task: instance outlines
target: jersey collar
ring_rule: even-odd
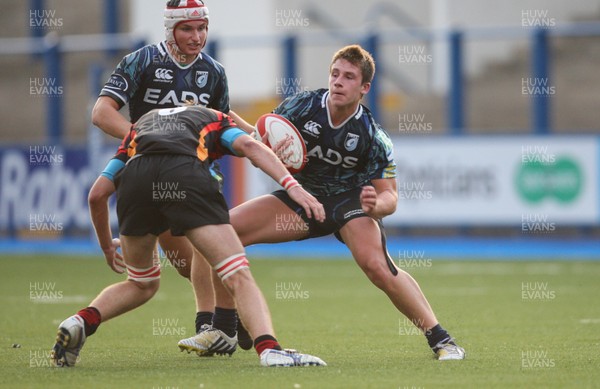
[[[200,52],[194,60],[190,63],[185,65],[181,65],[178,61],[175,60],[171,53],[168,49],[166,40],[159,43],[158,48],[161,55],[168,55],[168,56],[172,61],[175,65],[181,69],[186,69],[194,65],[194,63],[200,59],[202,59],[202,52]]]
[[[326,91],[323,95],[321,102],[321,107],[326,109],[328,121],[329,126],[333,129],[338,129],[344,126],[347,122],[353,118],[357,120],[362,116],[363,110],[362,104],[359,104],[355,112],[351,115],[338,126],[333,126],[331,119],[329,108],[327,104],[327,100],[329,95],[329,91]]]

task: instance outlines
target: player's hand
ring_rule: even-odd
[[[293,143],[293,139],[290,135],[286,134],[285,138],[278,142],[276,145],[272,146],[272,150],[287,168],[291,167],[287,163],[293,155],[294,153],[290,147]],[[264,135],[267,136],[269,135]]]
[[[313,218],[319,222],[323,222],[325,219],[325,213],[323,205],[313,196],[305,190],[300,186],[296,186],[289,189],[288,191],[289,197],[305,209],[306,214],[309,218]]]
[[[373,186],[363,186],[360,196],[360,202],[363,210],[367,215],[372,216],[372,213],[375,211],[377,203],[377,192]]]
[[[125,264],[122,256],[117,250],[120,246],[120,240],[117,238],[113,239],[109,248],[103,250],[106,261],[109,267],[114,271],[119,274],[125,273]]]

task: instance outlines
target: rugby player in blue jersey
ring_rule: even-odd
[[[225,70],[221,64],[202,51],[206,43],[209,23],[208,9],[201,0],[172,0],[167,3],[164,13],[166,40],[156,44],[148,45],[124,57],[102,89],[92,112],[92,122],[106,133],[121,139],[129,132],[131,125],[147,112],[156,108],[172,108],[191,102],[221,111],[232,117],[240,128],[250,132],[254,129],[230,109],[228,86]],[[196,332],[212,324],[213,312],[215,303],[209,265],[184,237],[175,237],[167,230],[159,238],[159,243],[167,257],[182,276],[191,279],[196,299]],[[119,160],[112,160],[90,190],[89,201],[93,221],[108,215],[107,200],[115,190],[112,180],[115,171],[120,165]],[[110,232],[95,224],[101,247],[108,262],[119,255],[116,251],[118,244],[112,241]],[[249,349],[253,343],[241,326],[238,330],[241,348]],[[233,309],[222,310],[217,305],[221,317],[231,318],[237,315]],[[118,111],[128,103],[130,121]]]
[[[308,160],[305,168],[293,177],[325,206],[326,218],[325,223],[316,223],[306,215],[301,206],[291,199],[285,191],[278,191],[246,202],[231,210],[231,221],[244,246],[259,243],[272,243],[306,239],[332,234],[346,244],[358,265],[374,285],[385,293],[398,310],[423,331],[431,348],[439,360],[464,359],[465,352],[441,326],[417,283],[409,274],[395,266],[385,247],[385,236],[381,220],[395,211],[398,199],[396,184],[396,168],[393,156],[393,146],[389,136],[360,101],[369,91],[375,70],[375,65],[371,55],[358,45],[343,47],[334,55],[329,68],[329,88],[299,93],[284,100],[273,112],[285,117],[297,127],[306,143]],[[217,345],[233,342],[217,327],[179,342],[179,348],[195,351],[199,354],[208,353]],[[214,281],[217,303],[221,307],[231,306],[232,302],[225,289]],[[300,228],[282,228],[282,220],[298,225],[294,220],[303,219]]]

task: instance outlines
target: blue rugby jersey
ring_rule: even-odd
[[[108,96],[114,99],[121,107],[128,103],[131,122],[136,122],[144,113],[157,108],[170,108],[183,105],[188,100],[225,113],[229,112],[229,95],[226,75],[223,66],[205,53],[201,53],[192,64],[181,65],[176,62],[168,51],[165,40],[158,44],[146,46],[124,57],[112,74],[100,92],[100,96]]]
[[[353,116],[337,128],[331,127],[326,103],[329,92],[326,88],[313,91],[302,92],[284,100],[273,112],[286,118],[295,125],[302,135],[307,148],[308,161],[304,169],[294,176],[311,194],[321,196],[335,195],[355,188],[370,184],[372,179],[396,178],[396,166],[393,156],[393,145],[387,133],[374,119],[369,110],[361,104]]]

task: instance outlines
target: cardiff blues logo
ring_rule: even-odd
[[[359,135],[348,133],[345,140],[344,145],[346,150],[350,152],[355,150],[358,144],[359,139]]]
[[[208,75],[208,71],[196,71],[195,79],[196,85],[200,88],[204,87],[207,83]]]

